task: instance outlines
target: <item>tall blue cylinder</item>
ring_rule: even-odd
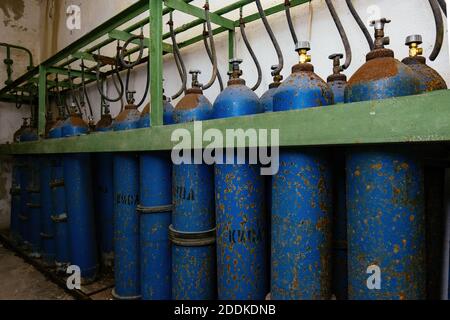
[[[182,163],[173,165],[172,196],[174,206],[172,214],[172,225],[169,229],[169,234],[172,244],[172,298],[176,300],[211,300],[216,298],[216,263],[214,203],[214,185],[213,168],[205,164],[190,164]],[[177,105],[174,112],[174,123],[181,123],[211,119],[212,105],[202,93],[201,88],[195,87],[186,91],[186,95]]]
[[[36,258],[41,258],[41,246],[42,244],[40,235],[41,229],[41,216],[40,181],[39,159],[36,162],[36,158],[31,156],[26,156],[25,159],[26,166],[24,170],[25,176],[25,186],[26,197],[24,217],[25,225],[24,232],[25,230],[25,239],[29,246],[30,252],[30,256]],[[21,141],[23,142],[36,141],[38,138],[36,129],[30,127],[25,130],[21,136]]]
[[[64,185],[64,173],[62,156],[56,155],[52,158],[51,169],[51,179],[50,183],[52,203],[52,215],[51,217],[54,223],[55,229],[55,239],[56,247],[55,264],[57,268],[57,271],[61,271],[65,272],[66,268],[70,263],[70,243],[67,219],[67,214],[66,197]],[[62,127],[64,123],[61,118],[49,131],[49,139],[62,138]]]
[[[53,210],[51,183],[51,175],[53,156],[42,156],[40,160],[40,172],[41,218],[41,233],[40,233],[42,244],[42,255],[44,262],[49,265],[53,265],[55,261],[56,250],[55,227],[54,221],[52,220]]]
[[[142,153],[140,157],[140,204],[137,211],[140,215],[140,235],[141,281],[142,299],[147,300],[170,300],[172,297],[172,286],[171,282],[172,270],[171,248],[168,233],[168,229],[171,224],[172,204],[172,167],[170,157],[168,153],[158,152]],[[173,106],[164,98],[164,125],[173,124]],[[140,120],[140,128],[150,127],[150,109],[148,105],[142,113]]]
[[[426,295],[425,284],[425,235],[423,173],[422,165],[412,148],[407,146],[375,146],[349,149],[347,157],[347,190],[349,269],[349,299],[424,299]],[[374,100],[415,94],[419,92],[419,82],[411,69],[394,58],[394,52],[384,48],[377,39],[378,46],[367,55],[367,61],[349,80],[346,93],[346,102],[353,102]],[[381,277],[381,286],[375,281]],[[377,35],[383,32],[379,30]]]
[[[139,217],[136,211],[139,200],[139,159],[136,153],[116,153],[113,157],[113,177],[114,199],[114,237],[115,277],[115,286],[113,294],[116,299],[138,299],[141,297],[139,244]],[[135,129],[139,127],[140,114],[135,105],[127,105],[124,111],[117,116],[113,124],[114,131],[119,131]]]
[[[64,185],[67,209],[70,250],[70,262],[81,269],[82,280],[87,283],[95,280],[98,273],[98,259],[95,232],[92,190],[91,160],[90,154],[82,153],[76,154],[68,154],[63,156]],[[88,126],[79,115],[71,115],[65,122],[62,128],[62,133],[63,137],[67,137],[88,134]]]
[[[233,164],[215,164],[215,172],[217,252],[218,298],[222,300],[264,300],[268,292],[267,271],[267,254],[266,245],[267,241],[265,187],[265,177],[260,174],[261,166],[257,163],[250,163],[249,150],[235,150]],[[223,118],[262,113],[264,109],[255,93],[245,85],[245,81],[240,79],[236,73],[229,82],[227,87],[217,98],[213,106],[213,118]],[[238,151],[243,154],[237,155]]]
[[[10,232],[10,236],[12,240],[18,244],[22,244],[21,231],[21,176],[23,169],[23,164],[22,160],[23,158],[19,156],[15,156],[13,159],[12,178],[12,182],[10,191],[11,199]],[[24,122],[20,128],[14,133],[13,139],[13,143],[19,143],[21,139],[22,134],[26,128],[26,122]]]
[[[113,215],[114,209],[113,169],[113,157],[112,153],[97,153],[93,155],[95,161],[94,188],[97,229],[101,255],[102,267],[107,271],[112,270],[114,262],[114,244],[113,240],[114,236],[114,219]],[[94,131],[99,132],[105,132],[112,131],[112,118],[110,114],[103,114]]]
[[[333,166],[334,180],[333,184],[334,188],[333,233],[332,285],[332,291],[338,300],[348,300],[348,270],[347,255],[348,249],[347,240],[347,220],[346,197],[345,166],[345,150],[338,148],[334,149]],[[345,102],[345,91],[347,83],[347,77],[340,73],[340,66],[338,62],[335,66],[335,72],[327,78],[328,85],[333,93],[335,104],[341,104]]]
[[[284,149],[280,151],[279,172],[273,177],[272,188],[272,255],[271,288],[272,299],[279,300],[304,300],[329,299],[331,295],[331,239],[332,202],[331,169],[328,154],[323,150],[315,148]],[[274,97],[274,112],[331,105],[333,101],[333,94],[325,82],[315,74],[313,66],[308,63],[300,63],[293,67],[291,76],[284,81],[277,91]],[[306,57],[306,53],[299,51]]]
[[[14,241],[18,241],[20,237],[20,200],[21,202],[20,193],[21,189],[20,188],[20,166],[17,156],[15,162],[17,162],[13,165],[12,180],[12,186],[10,191],[11,199],[11,204],[10,227],[10,236]]]
[[[444,200],[445,168],[435,165],[427,165],[424,170],[425,208],[426,238],[426,259],[427,299],[432,300],[437,300],[441,298],[441,290],[443,278],[441,269],[445,259],[443,254],[444,248],[444,243],[442,239],[445,235],[445,217]],[[420,92],[428,92],[447,89],[447,84],[440,74],[426,63],[426,58],[419,54],[420,50],[417,46],[422,43],[421,36],[417,35],[406,38],[406,45],[410,45],[410,55],[401,61],[411,68],[420,81]]]

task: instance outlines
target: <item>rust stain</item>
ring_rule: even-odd
[[[197,93],[192,92],[194,93],[189,93],[185,95],[185,96],[177,105],[176,109],[183,110],[188,110],[193,109],[197,107],[199,103],[199,99],[201,95],[201,93]]]
[[[3,13],[6,18],[5,20],[4,18],[4,26],[8,26],[12,19],[16,21],[17,21],[23,17],[25,8],[24,0],[4,0],[0,1],[0,8],[3,12]]]
[[[350,80],[349,83],[350,86],[355,84],[377,80],[385,78],[393,77],[398,74],[398,70],[396,60],[391,58],[385,57],[370,60],[366,63],[363,69],[358,70]]]

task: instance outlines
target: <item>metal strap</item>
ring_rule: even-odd
[[[192,247],[196,247],[212,245],[216,242],[216,228],[209,230],[201,232],[189,232],[189,233],[177,231],[173,228],[173,225],[169,225],[169,240],[174,244],[179,246]]]
[[[63,213],[58,216],[54,216],[54,215],[51,216],[51,220],[55,222],[56,223],[66,222],[67,220],[67,214],[65,213]]]
[[[28,219],[29,218],[23,215],[19,214],[18,217],[19,219],[23,221],[27,221]]]
[[[51,188],[64,187],[65,183],[64,185],[64,179],[59,179],[61,180],[54,180],[49,183],[49,184]]]
[[[33,194],[37,194],[40,193],[40,189],[38,189],[28,188],[26,191]]]
[[[39,204],[28,203],[25,205],[29,208],[32,208],[37,209],[41,208],[41,205]]]
[[[140,205],[138,205],[136,211],[140,214],[151,214],[162,213],[171,212],[173,208],[173,205],[165,205],[161,206],[147,207]]]

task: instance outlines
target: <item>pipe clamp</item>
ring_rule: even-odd
[[[174,229],[172,224],[169,227],[169,240],[174,244],[179,246],[190,247],[196,247],[212,245],[216,242],[216,228],[209,230],[201,232],[181,232]]]

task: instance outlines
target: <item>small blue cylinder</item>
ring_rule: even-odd
[[[172,271],[171,248],[168,233],[168,229],[171,224],[172,204],[172,169],[170,155],[159,152],[143,153],[140,156],[140,204],[137,211],[140,215],[141,284],[142,296],[142,300],[170,300],[172,297],[172,286],[171,281]],[[173,106],[164,98],[164,125],[173,124]],[[150,127],[150,123],[149,104],[142,113],[140,120],[140,127]]]
[[[273,99],[278,87],[282,83],[280,83],[275,82],[270,85],[268,90],[260,97],[260,102],[264,110],[264,112],[273,112]]]
[[[51,175],[53,156],[42,156],[40,160],[40,168],[41,212],[41,231],[42,251],[42,255],[44,262],[50,265],[53,265],[55,261],[56,250],[55,229],[55,225],[52,219],[53,211],[52,192],[50,184],[51,184]]]
[[[114,242],[115,272],[115,286],[113,294],[116,299],[139,299],[141,296],[140,273],[139,224],[139,217],[136,211],[139,200],[139,159],[136,153],[116,153],[113,157],[113,166],[114,176],[113,180],[114,194]],[[113,125],[114,131],[132,130],[139,127],[140,114],[135,105],[128,105],[115,119]]]
[[[172,243],[172,298],[176,300],[211,300],[216,298],[216,267],[214,235],[211,240],[211,233],[215,234],[214,201],[214,186],[213,167],[203,164],[189,164],[183,163],[173,165],[173,174],[172,197],[174,205],[172,215],[172,225],[169,229]],[[201,88],[195,87],[186,91],[186,95],[177,105],[174,112],[174,123],[181,123],[211,119],[212,105],[202,93]],[[190,237],[195,239],[190,241]]]
[[[222,300],[264,300],[268,292],[267,271],[267,252],[266,248],[267,238],[265,188],[265,177],[260,174],[261,166],[257,163],[251,164],[248,156],[249,150],[234,150],[243,154],[234,155],[233,164],[215,164],[215,173],[217,249],[218,298]],[[217,98],[214,104],[214,118],[224,118],[265,112],[256,94],[246,86],[244,79],[234,78],[229,81],[229,85]]]
[[[90,154],[78,153],[80,154],[68,154],[63,156],[64,182],[68,215],[68,225],[70,249],[70,262],[81,269],[82,280],[87,283],[95,280],[98,273],[98,259],[95,232],[92,190],[91,162]],[[77,115],[71,115],[66,121],[62,129],[62,133],[63,137],[67,137],[86,134],[88,133],[88,125]]]
[[[347,157],[347,193],[349,262],[349,298],[354,300],[385,299],[422,299],[426,298],[425,255],[425,233],[423,175],[422,165],[410,146],[378,147],[354,148],[349,151]],[[346,93],[346,102],[353,102],[375,100],[417,94],[420,87],[419,82],[411,69],[394,58],[394,54],[390,49],[378,48],[367,54],[367,61],[349,80]],[[382,280],[378,290],[374,288],[377,284],[377,278]]]
[[[55,235],[56,251],[55,262],[58,271],[65,271],[65,269],[70,263],[70,249],[67,218],[66,195],[64,185],[64,173],[62,156],[57,155],[52,158],[51,177],[50,185],[51,189],[52,205],[52,220],[54,221],[55,229]],[[49,130],[49,138],[54,139],[62,137],[62,127],[64,123],[61,119]]]
[[[331,247],[332,195],[331,164],[327,153],[321,149],[311,148],[302,149],[286,149],[280,151],[279,172],[273,177],[272,186],[272,251],[271,294],[273,300],[306,300],[329,299],[331,295]],[[274,97],[274,112],[331,105],[333,101],[333,94],[325,82],[315,74],[313,66],[307,63],[301,63],[294,66],[290,77],[286,79],[278,89]]]
[[[107,271],[112,270],[114,262],[114,242],[113,244],[114,230],[113,222],[114,202],[113,175],[113,157],[112,153],[97,153],[93,155],[95,160],[94,189],[97,230],[98,233],[97,238],[99,241],[102,266]],[[94,131],[99,132],[105,132],[112,131],[112,117],[108,114],[103,114]]]

